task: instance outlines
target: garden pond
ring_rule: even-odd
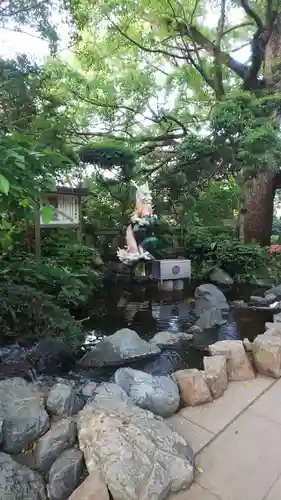
[[[193,333],[193,339],[163,348],[160,356],[131,363],[125,364],[135,368],[157,375],[167,374],[182,368],[203,368],[203,357],[209,354],[206,346],[219,340],[247,338],[251,341],[265,330],[265,322],[273,320],[274,309],[269,307],[256,307],[250,308],[245,306],[251,295],[263,295],[264,289],[246,285],[244,286],[221,289],[226,297],[230,308],[225,323],[219,326],[201,330],[193,326],[196,321],[194,306],[194,292],[199,283],[194,282],[186,284],[184,291],[163,294],[153,287],[146,288],[140,284],[109,287],[105,292],[102,298],[94,300],[87,312],[87,317],[83,319],[83,326],[85,330],[85,341],[78,358],[106,337],[123,328],[129,328],[137,333],[143,339],[148,341],[159,331],[171,331],[176,337],[179,332]],[[57,349],[55,344],[50,347],[51,351],[43,353],[48,362],[48,370],[37,370],[29,360],[33,345],[23,344],[19,341],[16,345],[0,347],[0,378],[5,378],[13,376],[23,376],[34,381],[46,374],[51,377],[61,377],[69,379],[75,379],[81,384],[85,379],[97,382],[108,381],[116,370],[116,366],[105,366],[88,370],[82,369],[76,358],[75,363],[60,362],[60,352],[52,352]],[[65,359],[65,352],[62,352],[62,358]]]

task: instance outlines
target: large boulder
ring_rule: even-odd
[[[51,414],[57,415],[63,417],[67,417],[73,415],[82,409],[84,405],[84,402],[77,395],[74,389],[70,386],[62,383],[57,383],[50,391],[47,400],[47,408]]]
[[[149,341],[153,344],[155,344],[159,346],[173,346],[181,342],[182,341],[187,341],[193,339],[193,335],[189,333],[183,332],[182,332],[161,331],[161,332],[156,333],[152,339]]]
[[[215,308],[219,309],[222,313],[228,312],[229,306],[224,295],[215,285],[211,284],[202,284],[196,288],[195,293],[195,312],[197,317],[200,317],[205,311],[210,309]]]
[[[132,401],[139,407],[149,410],[155,414],[164,417],[168,417],[177,411],[180,399],[178,388],[176,383],[169,376],[153,376],[147,373],[129,368],[120,368],[114,375],[115,381],[127,394]]]
[[[18,453],[38,438],[47,431],[50,425],[49,418],[44,408],[42,398],[35,386],[27,384],[26,381],[20,378],[12,378],[0,382],[0,418],[3,422],[2,435],[2,445],[5,452],[12,453]]]
[[[154,360],[153,360],[148,363],[143,367],[143,371],[151,374],[152,375],[168,375],[181,368],[182,366],[182,359],[180,355],[177,351],[169,349],[170,350],[163,350],[159,356]]]
[[[95,392],[95,397],[98,395],[103,395],[103,394],[107,397],[118,398],[124,401],[128,401],[129,397],[125,391],[121,386],[116,383],[103,382],[103,383],[98,386]]]
[[[234,381],[238,381],[249,380],[255,378],[255,374],[252,366],[246,351],[245,350],[243,342],[240,340],[223,340],[209,346],[209,350],[212,355],[221,355],[226,357],[227,369],[228,376],[229,380]]]
[[[92,500],[96,499],[101,500],[109,500],[108,490],[103,477],[100,471],[93,471],[73,493],[68,500]]]
[[[266,296],[268,296],[270,294],[274,295],[278,301],[279,300],[281,299],[281,284],[279,285],[273,286],[273,287],[268,290],[267,289]]]
[[[49,476],[48,491],[50,500],[67,500],[79,484],[83,467],[83,456],[80,450],[76,449],[71,449],[62,453],[53,464],[50,470]]]
[[[214,306],[208,309],[203,312],[202,313],[196,322],[196,326],[197,326],[202,330],[213,328],[215,326],[220,326],[226,324],[226,319],[224,318],[223,317],[220,309]]]
[[[193,463],[194,459],[193,452],[183,437],[179,435],[161,418],[128,402],[121,401],[117,398],[108,398],[103,394],[101,398],[97,397],[93,405],[87,405],[80,413],[78,419],[78,435],[80,448],[84,455],[87,468],[90,474],[100,470],[114,500],[162,500],[168,496],[170,492],[177,492],[190,486],[194,475]]]
[[[53,424],[48,432],[37,441],[33,453],[34,468],[44,473],[48,472],[50,468],[56,459],[63,451],[73,447],[76,441],[77,433],[77,424],[67,419],[63,419]]]
[[[161,352],[158,346],[150,343],[140,338],[136,332],[125,327],[124,329],[119,330],[114,334],[104,339],[100,342],[90,351],[86,353],[80,361],[81,366],[84,368],[90,368],[108,366],[121,366],[129,361],[133,361],[156,355]]]
[[[4,453],[0,453],[0,500],[45,500],[47,499],[43,480],[39,474],[29,469],[29,468],[14,461],[10,455]]]
[[[67,344],[60,339],[51,338],[47,338],[40,341],[30,354],[30,358],[35,367],[37,372],[47,374],[53,374],[54,371],[59,372],[64,372],[69,370],[75,363],[75,359],[72,351]]]
[[[186,369],[184,370],[180,370],[174,373],[173,376],[178,385],[182,404],[185,405],[194,406],[209,402],[212,400],[210,391],[206,383],[202,374],[199,370],[195,369]]]
[[[210,280],[215,283],[228,286],[233,284],[234,282],[231,276],[225,271],[220,268],[214,268],[211,273],[210,276]]]
[[[263,335],[258,335],[254,340],[252,347],[252,353],[255,367],[258,373],[276,378],[279,378],[281,375],[281,335],[270,335],[270,329]]]

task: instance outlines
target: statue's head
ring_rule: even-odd
[[[145,184],[139,185],[133,182],[133,184],[136,188],[137,189],[136,194],[136,202],[142,204],[151,204],[152,202],[152,196],[147,181]]]

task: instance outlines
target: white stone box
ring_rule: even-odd
[[[191,260],[178,260],[166,259],[164,260],[158,260],[152,261],[152,277],[157,280],[162,281],[166,280],[191,279]]]

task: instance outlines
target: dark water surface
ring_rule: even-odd
[[[110,335],[122,328],[130,328],[136,331],[142,339],[149,340],[157,332],[165,330],[173,331],[176,336],[178,331],[188,332],[189,328],[195,323],[196,319],[194,312],[194,292],[198,283],[194,282],[186,286],[184,291],[162,294],[155,288],[146,289],[140,285],[134,285],[129,288],[115,287],[108,291],[105,298],[95,302],[89,319],[85,324],[85,328],[88,333],[86,337],[86,344],[91,345],[105,336]],[[273,310],[254,309],[232,306],[225,325],[194,334],[194,340],[187,342],[181,342],[178,347],[168,348],[172,356],[180,355],[181,361],[178,367],[203,368],[203,357],[207,355],[207,346],[219,340],[248,338],[251,342],[259,334],[263,333],[265,329],[265,322],[273,320]],[[232,301],[239,300],[248,301],[251,295],[255,294],[262,295],[263,290],[248,285],[229,289],[221,288],[231,306]]]
[[[75,362],[64,371],[64,378],[74,378],[81,381],[87,379],[98,381],[108,381],[114,373],[117,367],[110,367],[88,370],[83,370],[77,359],[103,338],[123,328],[129,328],[136,331],[142,339],[149,340],[159,331],[168,330],[177,335],[179,331],[187,332],[196,322],[194,311],[194,292],[199,283],[195,282],[186,286],[184,291],[162,294],[154,287],[145,288],[141,284],[130,286],[113,286],[107,290],[103,297],[99,299],[95,298],[90,305],[86,314],[89,319],[83,322],[85,330],[85,344]],[[165,348],[156,359],[146,359],[137,363],[131,363],[127,365],[157,375],[162,375],[184,368],[194,368],[203,369],[203,357],[208,355],[208,345],[219,340],[247,338],[251,341],[265,330],[265,322],[273,320],[274,310],[249,308],[235,305],[232,301],[243,300],[248,301],[251,295],[263,295],[263,290],[248,286],[238,288],[226,289],[221,288],[231,306],[226,323],[221,326],[202,331],[193,332],[194,338],[189,341],[182,341],[174,346]],[[36,380],[40,374],[47,372],[39,370],[30,363],[30,354],[34,347],[33,343],[28,344],[22,343],[19,338],[19,343],[8,346],[0,346],[0,379],[13,376],[22,376]],[[61,362],[60,353],[55,361],[51,363],[51,376],[60,375],[57,369]],[[47,350],[47,359],[50,354]]]

